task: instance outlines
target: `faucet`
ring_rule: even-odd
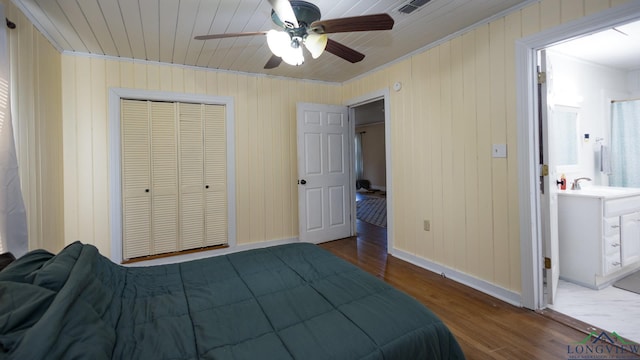
[[[582,180],[592,181],[591,180],[591,179],[587,177],[580,177],[582,178],[578,178],[574,179],[573,183],[572,184],[571,190],[580,190],[581,188],[579,181]]]

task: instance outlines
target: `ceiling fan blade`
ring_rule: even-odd
[[[338,42],[330,39],[328,39],[325,51],[329,52],[350,62],[354,63],[364,60],[365,55]]]
[[[393,28],[394,22],[393,18],[389,14],[379,14],[340,18],[334,19],[313,21],[308,30],[319,34],[326,33],[330,33],[353,32],[362,31],[385,30],[389,30]]]
[[[270,59],[267,62],[264,67],[264,69],[272,69],[278,67],[281,63],[282,62],[282,58],[274,55],[272,55]]]
[[[249,32],[233,33],[217,34],[205,35],[195,36],[194,39],[199,40],[219,39],[224,38],[238,37],[249,36],[262,35],[266,35],[267,31],[261,31],[259,32]]]
[[[280,20],[284,23],[286,27],[291,28],[298,28],[299,26],[296,16],[292,7],[289,0],[269,0],[270,4]]]

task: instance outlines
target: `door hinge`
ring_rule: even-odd
[[[537,74],[537,78],[538,84],[542,84],[546,83],[546,72],[538,72]]]
[[[547,164],[541,164],[540,171],[540,176],[548,176],[549,174],[549,168]]]
[[[549,257],[545,257],[544,259],[544,263],[545,269],[551,269],[552,265],[551,260]]]

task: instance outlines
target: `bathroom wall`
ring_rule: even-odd
[[[640,97],[640,69],[628,73],[627,80],[627,86],[632,95],[632,98],[636,98]]]
[[[555,52],[551,49],[548,53],[552,68],[553,102],[558,105],[565,105],[579,108],[578,132],[580,137],[579,146],[579,165],[575,167],[563,167],[558,169],[558,174],[565,173],[569,184],[574,178],[586,176],[594,180],[590,183],[584,183],[584,186],[593,185],[608,185],[608,176],[600,171],[600,144],[610,146],[610,100],[631,99],[635,93],[640,93],[640,71],[630,72],[592,63]],[[589,134],[589,140],[585,139],[585,134]]]

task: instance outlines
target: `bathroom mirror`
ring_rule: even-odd
[[[566,171],[573,167],[579,166],[579,144],[580,139],[579,128],[579,108],[570,106],[556,105],[552,114],[551,122],[553,127],[552,132],[554,139],[554,157],[555,163],[560,171]]]

